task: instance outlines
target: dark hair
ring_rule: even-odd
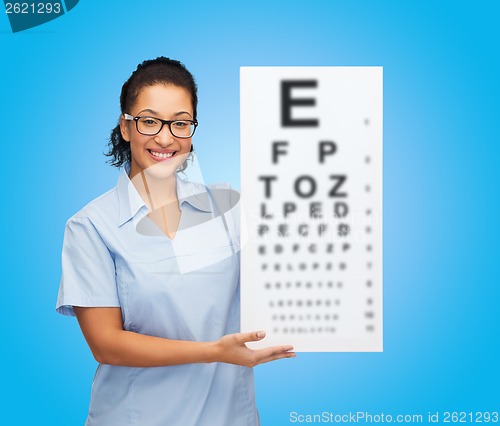
[[[147,60],[139,64],[128,80],[123,84],[120,97],[120,103],[121,113],[129,113],[130,109],[135,102],[141,90],[145,87],[160,84],[179,86],[184,88],[190,93],[193,107],[193,119],[196,120],[197,116],[197,87],[193,76],[181,62],[161,56],[152,60]],[[109,151],[106,156],[112,157],[109,161],[112,166],[120,167],[126,162],[131,160],[130,143],[124,140],[121,134],[119,123],[112,131],[108,145]],[[185,163],[181,167],[183,171],[187,164]]]

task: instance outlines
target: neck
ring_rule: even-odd
[[[149,211],[152,211],[168,204],[177,203],[176,180],[176,173],[165,177],[157,177],[143,170],[134,176],[130,176],[131,180],[141,197],[148,207]]]

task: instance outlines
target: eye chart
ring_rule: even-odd
[[[240,72],[241,110],[241,197],[243,245],[241,255],[241,331],[266,330],[268,336],[263,341],[248,345],[253,348],[290,344],[299,352],[382,351],[382,101],[382,67],[242,67]]]

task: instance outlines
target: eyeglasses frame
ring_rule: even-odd
[[[194,120],[187,120],[183,119],[173,120],[164,120],[157,117],[149,116],[133,116],[129,114],[125,113],[123,115],[126,121],[135,121],[136,127],[137,132],[143,135],[148,136],[154,136],[159,134],[162,130],[165,125],[168,125],[169,130],[172,136],[182,139],[187,139],[192,138],[194,134],[198,125],[198,122]],[[152,118],[156,120],[159,120],[162,124],[159,131],[153,134],[145,134],[138,130],[138,120],[142,118]],[[190,136],[178,136],[173,133],[171,128],[171,124],[180,121],[191,122],[194,126],[194,130]]]

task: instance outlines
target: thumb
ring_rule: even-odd
[[[244,333],[240,333],[240,338],[242,343],[243,343],[262,340],[266,335],[266,331],[253,331],[255,332]]]

